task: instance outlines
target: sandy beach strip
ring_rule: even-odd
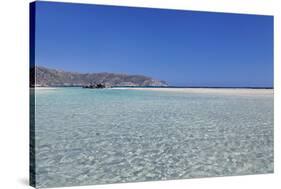
[[[59,88],[55,87],[33,87],[35,88],[30,88],[31,90],[35,90],[34,89],[39,91],[44,90],[56,90]]]
[[[112,89],[129,90],[139,90],[150,91],[169,92],[185,93],[194,94],[225,94],[236,95],[234,94],[241,95],[272,95],[274,94],[274,90],[272,89],[260,89],[240,88],[156,88],[128,87],[121,87],[119,88],[114,88]]]

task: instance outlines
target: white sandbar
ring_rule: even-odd
[[[152,88],[132,87],[121,87],[119,88],[113,88],[113,89],[132,90],[138,90],[153,91],[172,92],[188,93],[211,94],[209,93],[216,94],[224,94],[251,95],[271,95],[275,92],[274,91],[273,89],[261,89],[235,88]]]

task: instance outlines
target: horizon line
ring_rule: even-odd
[[[222,86],[216,85],[212,86],[202,85],[169,85],[168,83],[170,83],[167,81],[162,79],[158,79],[156,80],[163,81],[168,85],[166,86],[144,86],[142,87],[146,87],[169,88],[236,88],[261,89],[274,89],[274,86],[250,86],[252,85],[246,86],[234,86],[236,85]],[[83,74],[97,74],[101,73],[114,74],[134,75],[149,77],[153,79],[157,79],[153,77],[141,74],[135,74],[116,72],[109,72],[105,71],[101,72],[88,72],[70,71],[66,70],[57,68],[51,68],[46,66],[38,65],[30,65],[30,69],[37,67],[39,67],[52,70],[61,71],[70,73]],[[124,87],[135,87],[133,86],[121,86]],[[115,86],[118,87],[122,87],[120,86]]]

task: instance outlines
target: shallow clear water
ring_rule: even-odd
[[[213,93],[192,93],[112,89],[59,88],[55,89],[36,90],[35,120],[36,178],[37,187],[48,187],[142,181],[218,176],[269,173],[273,172],[273,92],[268,94],[239,94],[239,89],[235,94]]]

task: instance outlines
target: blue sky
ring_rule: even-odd
[[[181,86],[204,86],[239,87],[243,86],[260,87],[271,87],[273,83],[273,16],[265,16],[186,11],[105,6],[101,6],[82,4],[74,4],[47,2],[36,2],[36,39],[35,44],[36,64],[47,67],[79,72],[111,72],[146,75],[158,79],[167,81],[170,85]]]

